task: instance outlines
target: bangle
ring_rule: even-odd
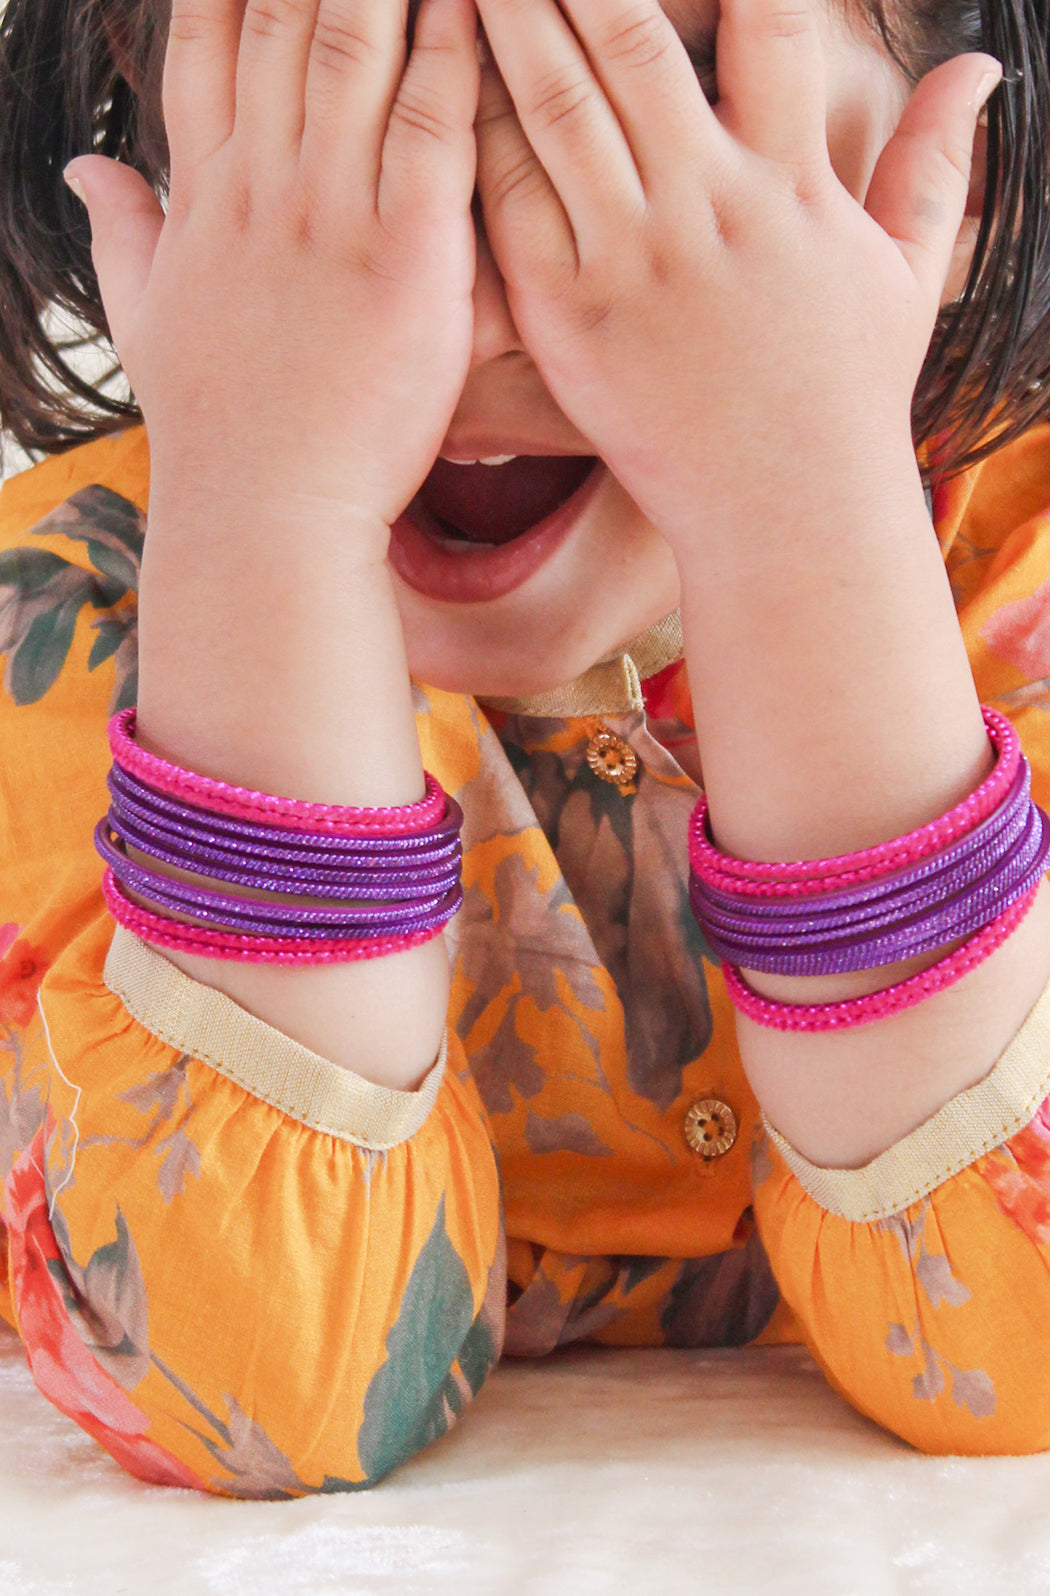
[[[778,1030],[814,1033],[845,1029],[873,1023],[899,1014],[955,984],[997,950],[1021,924],[1034,903],[1039,883],[962,947],[944,959],[904,981],[871,994],[837,1003],[805,1005],[784,1003],[762,997],[747,986],[739,969],[728,965],[722,968],[727,990],[734,1007],[757,1024]]]
[[[115,760],[108,781],[112,805],[95,830],[95,845],[104,862],[103,894],[118,922],[159,945],[215,958],[300,964],[356,960],[401,951],[434,937],[461,905],[461,809],[429,774],[423,801],[384,809],[323,805],[251,791],[185,771],[138,748],[134,741],[135,715],[132,709],[112,718],[108,731]],[[189,882],[128,857],[128,845],[149,858],[209,880]],[[216,892],[211,879],[246,888],[262,896]],[[288,896],[329,901],[288,903]],[[187,923],[180,914],[204,923]]]

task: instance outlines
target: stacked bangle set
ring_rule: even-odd
[[[950,812],[909,835],[844,857],[791,863],[762,863],[735,859],[717,850],[710,837],[705,799],[697,803],[690,829],[690,898],[696,918],[713,952],[722,959],[729,995],[737,1008],[760,1024],[783,1030],[824,1031],[862,1024],[896,1014],[954,983],[1001,945],[1030,910],[1050,853],[1050,821],[1030,799],[1031,773],[1011,723],[990,708],[982,711],[997,763],[983,785]],[[820,976],[880,968],[960,941],[962,946],[910,979],[847,1002],[809,1005],[780,1003],[759,996],[744,982],[740,968],[788,976]]]
[[[102,891],[116,920],[152,943],[212,958],[290,964],[345,962],[397,952],[433,938],[461,905],[461,810],[429,774],[423,800],[393,808],[350,808],[279,798],[194,774],[145,751],[135,742],[135,711],[127,709],[109,722],[111,809],[95,830],[96,845],[106,865]],[[987,707],[982,712],[996,759],[993,771],[977,790],[947,814],[906,836],[850,855],[815,861],[765,863],[736,859],[718,850],[710,836],[706,798],[695,806],[689,834],[690,902],[707,942],[722,964],[729,994],[736,1007],[760,1024],[784,1030],[825,1031],[863,1024],[898,1013],[958,980],[1000,946],[1029,911],[1050,856],[1050,819],[1032,802],[1030,770],[1010,721]],[[764,998],[746,986],[740,968],[788,976],[821,976],[879,968],[961,942],[946,957],[907,980],[845,1003],[787,1004]],[[217,892],[129,859],[127,846],[166,865],[266,894],[261,898]],[[290,895],[322,903],[287,902]]]
[[[108,782],[112,805],[95,832],[96,846],[107,866],[102,887],[109,909],[120,923],[158,945],[213,958],[288,964],[343,962],[380,956],[418,945],[434,936],[461,905],[461,810],[429,776],[424,798],[413,804],[382,809],[331,806],[273,797],[194,774],[146,752],[135,741],[135,711],[127,710],[110,720],[109,737],[114,762]],[[125,845],[171,866],[266,893],[264,899],[216,892],[130,860]],[[282,902],[288,895],[333,900],[332,906]],[[186,924],[171,915],[189,914],[205,924]]]

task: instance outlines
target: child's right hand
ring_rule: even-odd
[[[97,155],[78,158],[68,170],[89,209],[96,269],[113,340],[149,428],[154,477],[174,486],[181,506],[263,505],[271,513],[379,529],[388,527],[412,498],[439,450],[467,375],[473,331],[475,137],[479,74],[474,0],[423,0],[407,64],[405,0],[173,0],[163,106],[172,161],[168,217],[150,188],[132,169]]]

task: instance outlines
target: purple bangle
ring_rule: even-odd
[[[408,930],[429,922],[428,916],[445,911],[453,895],[459,892],[458,883],[444,893],[415,897],[414,901],[389,905],[341,905],[337,908],[276,904],[211,892],[147,869],[131,861],[113,845],[108,834],[108,822],[103,819],[95,830],[96,847],[121,886],[158,905],[198,917],[212,925],[267,934],[292,933],[298,936],[338,937]]]
[[[404,951],[433,939],[459,904],[454,902],[446,914],[431,916],[431,922],[420,929],[371,937],[305,940],[295,937],[279,937],[222,931],[160,916],[126,898],[110,869],[105,869],[101,891],[114,918],[144,940],[201,957],[225,961],[267,963],[295,966],[364,961]]]
[[[354,835],[286,828],[267,820],[243,819],[204,809],[167,796],[114,765],[107,780],[115,809],[122,809],[154,825],[184,828],[184,833],[232,847],[240,845],[256,853],[260,847],[287,852],[289,859],[305,863],[336,859],[353,864],[381,858],[424,857],[457,838],[462,822],[462,812],[454,800],[445,796],[442,815],[425,830],[402,835]]]
[[[172,845],[157,828],[133,823],[123,811],[116,815],[112,808],[108,818],[110,827],[123,841],[153,858],[192,872],[249,887],[310,897],[389,899],[415,897],[421,888],[446,888],[458,878],[462,851],[458,837],[454,837],[440,850],[443,856],[434,863],[417,864],[415,856],[407,862],[408,868],[391,868],[383,862],[354,870],[327,866],[301,867],[253,856],[250,852],[203,847],[177,839]]]
[[[975,927],[975,915],[1002,904],[1032,867],[1039,844],[1039,826],[1029,799],[1030,777],[1024,761],[1005,804],[974,831],[939,856],[887,878],[876,879],[817,897],[761,899],[724,892],[692,874],[691,903],[713,949],[727,961],[765,969],[768,961],[813,951],[830,952],[844,944],[858,950],[883,944],[880,934],[888,926],[901,935],[896,952],[903,957],[937,946]],[[797,962],[792,972],[782,968],[781,973],[806,973]],[[762,966],[749,961],[751,954],[764,959]],[[888,956],[873,962],[892,962]]]
[[[898,914],[885,914],[872,923],[860,924],[846,913],[832,929],[826,924],[790,927],[780,936],[772,926],[757,934],[732,934],[721,931],[711,921],[692,881],[689,900],[712,951],[726,963],[766,973],[801,976],[822,975],[874,968],[908,959],[971,935],[1000,917],[1008,907],[1029,892],[1045,871],[1050,850],[1050,821],[1032,804],[1021,847],[982,881],[962,889],[946,902],[933,890],[923,899],[919,911],[903,921]]]

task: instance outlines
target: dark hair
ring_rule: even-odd
[[[0,426],[30,453],[56,453],[141,420],[135,401],[102,390],[120,369],[115,357],[111,370],[92,385],[71,366],[66,356],[97,339],[108,340],[108,330],[90,250],[90,231],[85,210],[62,181],[62,169],[75,155],[94,152],[121,159],[163,191],[167,161],[160,95],[165,30],[156,0],[10,0],[0,22]],[[63,321],[82,331],[62,336],[55,327]]]
[[[91,257],[87,217],[62,180],[62,167],[76,155],[93,151],[119,158],[140,171],[160,193],[165,189],[168,157],[159,102],[167,8],[154,0],[9,0],[0,25],[0,424],[30,453],[56,453],[141,420],[132,395],[125,399],[77,375],[65,357],[86,340],[59,336],[52,325],[57,310],[105,341],[108,331]],[[1050,0],[853,0],[913,81],[936,64],[964,50],[984,49],[1004,63],[1004,82],[988,105],[986,197],[966,289],[940,316],[914,399],[913,426],[916,442],[927,447],[939,476],[965,467],[1044,418],[1050,389],[1050,322]]]

